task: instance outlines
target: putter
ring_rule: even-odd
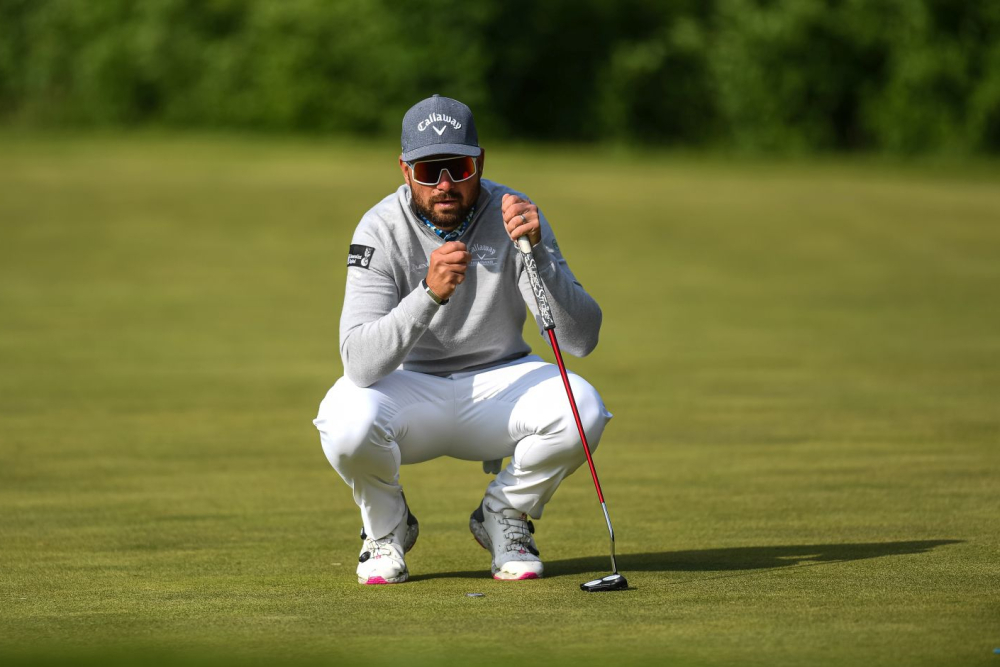
[[[590,450],[555,333],[555,323],[547,300],[547,296],[539,276],[528,236],[521,236],[517,242],[532,288],[538,308],[539,315],[549,338],[557,363],[582,443],[600,504],[606,521],[610,539],[610,547],[612,574],[580,584],[580,589],[586,592],[594,592],[624,590],[628,588],[627,580],[618,571],[615,558],[615,545],[614,532]]]

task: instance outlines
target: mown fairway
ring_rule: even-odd
[[[360,215],[400,182],[393,141],[373,146],[180,138],[26,140],[0,136],[0,656],[5,663],[72,656],[129,662],[139,655],[167,662],[410,665],[438,664],[999,665],[1000,635],[1000,169],[894,168],[869,164],[751,164],[490,148],[486,175],[522,188],[545,209],[576,274],[606,310],[602,343],[590,359],[566,361],[599,388],[615,415],[596,458],[618,535],[620,563],[634,590],[588,597],[578,583],[608,570],[606,531],[588,474],[582,471],[564,485],[537,526],[548,578],[509,585],[489,579],[488,556],[468,535],[467,520],[488,481],[477,464],[441,461],[403,470],[403,484],[423,531],[409,561],[413,582],[394,587],[362,588],[354,582],[359,522],[349,491],[327,464],[310,420],[322,395],[340,373],[337,330],[349,236]]]

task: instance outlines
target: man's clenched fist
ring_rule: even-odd
[[[464,281],[466,271],[471,258],[465,244],[459,241],[451,241],[445,243],[431,253],[426,282],[431,291],[443,300],[449,299],[459,284]]]

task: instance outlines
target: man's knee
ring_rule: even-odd
[[[545,449],[546,458],[573,459],[585,460],[578,428],[561,380],[557,378],[558,385],[552,382],[549,398],[545,406],[546,413],[543,431],[547,432],[550,441]],[[597,448],[605,426],[611,416],[606,409],[598,392],[584,379],[575,375],[570,375],[570,382],[581,423],[591,452]]]
[[[347,387],[342,386],[342,379],[327,395],[321,404],[317,417],[313,422],[320,433],[321,442],[325,455],[333,467],[340,470],[350,465],[352,461],[364,456],[367,449],[379,439],[378,419],[380,408],[377,392],[353,386]]]
[[[611,416],[604,405],[602,400],[596,389],[582,378],[575,376],[570,376],[570,382],[576,402],[579,414],[591,451],[596,448],[603,433],[604,428]]]

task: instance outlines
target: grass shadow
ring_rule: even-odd
[[[617,558],[621,571],[728,572],[780,568],[796,565],[843,562],[883,557],[925,553],[936,547],[962,542],[959,540],[926,540],[873,543],[860,543],[748,547],[632,554],[623,554]],[[610,569],[610,561],[607,555],[554,561],[546,564],[546,576],[554,576],[599,572]]]
[[[640,571],[671,572],[736,572],[844,562],[884,557],[925,553],[940,546],[962,543],[962,540],[924,540],[869,543],[858,543],[746,547],[631,554],[618,554],[617,559],[620,570],[625,573]],[[545,578],[606,572],[610,571],[610,558],[606,555],[549,561],[545,561]],[[489,578],[489,574],[481,570],[473,571],[431,573],[412,576],[411,580],[443,578]]]

